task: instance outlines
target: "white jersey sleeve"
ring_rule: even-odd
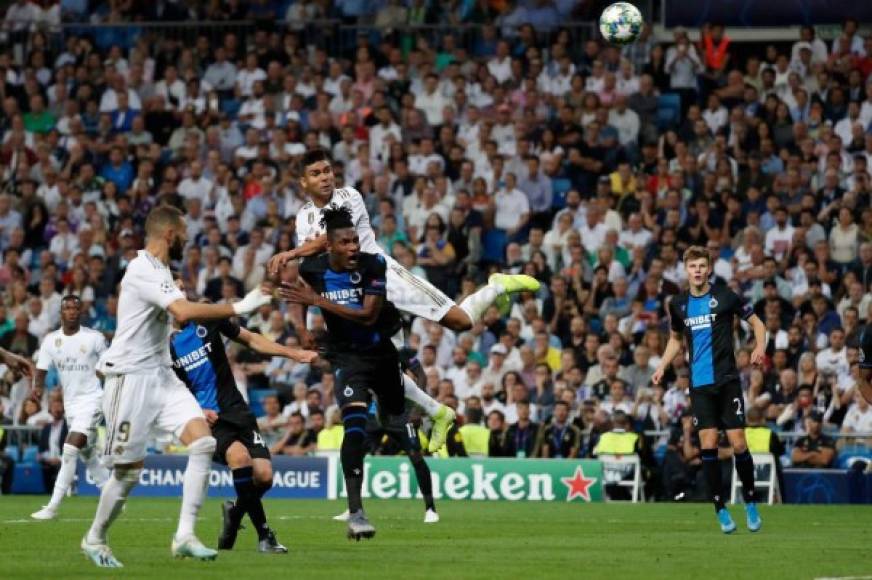
[[[39,350],[36,364],[36,368],[39,370],[48,371],[52,365],[52,358],[49,351],[50,345],[55,334],[55,332],[51,332],[45,336]]]
[[[153,272],[149,272],[138,269],[132,273],[130,284],[135,290],[141,299],[147,304],[153,305],[165,310],[169,305],[178,300],[185,299],[185,296],[177,286],[168,270],[162,275],[157,275]]]
[[[337,201],[341,205],[349,208],[352,213],[352,219],[359,237],[361,251],[368,253],[375,254],[386,255],[386,252],[378,245],[375,233],[372,227],[363,197],[357,190],[352,187],[345,187],[335,191],[333,199]]]

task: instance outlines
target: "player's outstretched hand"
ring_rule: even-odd
[[[765,355],[765,345],[762,344],[755,347],[751,354],[750,360],[751,364],[756,365],[760,365],[763,363]]]
[[[0,349],[0,355],[2,355],[2,362],[8,366],[13,371],[26,377],[31,378],[35,375],[33,361],[15,354],[4,349]]]
[[[310,364],[314,364],[318,361],[319,353],[312,350],[305,350],[297,348],[289,347],[289,358],[299,363]]]
[[[233,304],[233,309],[237,315],[246,315],[253,312],[262,306],[269,304],[272,300],[272,292],[262,286],[258,286],[252,290],[240,301]]]
[[[658,385],[661,383],[664,373],[664,369],[661,367],[657,367],[657,368],[652,375],[651,380],[653,384]]]
[[[287,262],[295,258],[294,250],[289,250],[275,255],[268,261],[267,268],[268,277],[276,277]]]
[[[277,291],[277,295],[282,299],[291,302],[308,306],[314,305],[318,296],[311,287],[302,283],[291,285],[284,282]]]
[[[210,427],[214,426],[218,420],[218,414],[214,410],[210,410],[206,409],[203,412],[207,422]]]

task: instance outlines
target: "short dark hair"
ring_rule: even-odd
[[[178,226],[183,223],[183,213],[176,207],[166,205],[162,205],[152,210],[146,219],[145,229],[148,236],[159,235],[168,227]]]
[[[328,152],[322,148],[318,147],[308,150],[302,157],[301,162],[301,169],[305,170],[308,166],[318,162],[325,161],[332,164],[332,160]]]
[[[353,228],[354,226],[351,210],[348,207],[332,204],[323,210],[320,222],[321,226],[329,233],[338,229]]]
[[[75,302],[80,305],[81,305],[81,299],[79,296],[72,294],[68,294],[64,296],[63,296],[61,300],[62,304],[66,302]]]

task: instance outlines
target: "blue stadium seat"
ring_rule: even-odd
[[[504,262],[505,250],[507,243],[507,237],[505,231],[494,228],[485,232],[483,236],[483,260],[487,262],[496,263],[500,263]]]
[[[668,445],[664,443],[657,446],[654,450],[654,455],[656,462],[661,466],[663,462],[668,449]]]
[[[36,463],[38,455],[38,446],[32,445],[25,448],[22,455],[21,460],[22,463]]]
[[[272,389],[257,389],[248,391],[249,399],[249,405],[256,418],[264,414],[263,401],[266,397],[277,395],[276,391]]]
[[[13,480],[12,491],[13,494],[41,494],[46,492],[44,485],[41,467],[36,464],[22,464],[15,465]]]
[[[556,178],[552,180],[552,188],[553,194],[552,205],[553,209],[558,210],[563,209],[566,204],[566,195],[572,186],[571,181],[566,178]]]
[[[14,462],[19,463],[21,456],[20,451],[17,445],[9,445],[5,450],[6,453]]]
[[[841,469],[850,469],[853,464],[857,461],[865,461],[868,463],[872,463],[872,450],[868,447],[860,445],[855,446],[847,446],[841,449],[839,452],[837,460],[837,467]]]
[[[226,114],[231,119],[235,120],[241,107],[241,101],[231,98],[226,99],[222,99],[220,103],[220,108],[222,112]]]
[[[658,98],[657,121],[658,129],[664,130],[676,127],[680,123],[681,117],[681,99],[679,94],[675,93],[663,93]]]

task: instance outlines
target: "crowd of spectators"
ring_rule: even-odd
[[[157,204],[173,204],[185,210],[191,242],[179,267],[189,293],[218,302],[234,301],[262,281],[268,257],[295,245],[294,216],[304,202],[294,163],[307,148],[321,146],[332,152],[340,182],[360,190],[381,244],[410,269],[460,301],[496,270],[527,273],[542,281],[542,292],[517,298],[506,315],[493,307],[471,331],[458,334],[420,319],[410,321],[410,340],[425,368],[429,393],[493,431],[493,455],[591,456],[600,435],[615,428],[673,431],[673,435],[640,440],[649,451],[664,446],[686,465],[697,461],[682,425],[688,404],[688,371],[680,356],[661,387],[649,384],[668,332],[665,303],[685,285],[682,250],[695,243],[711,251],[716,283],[727,284],[751,303],[769,329],[765,366],[751,367],[748,328],[737,328],[738,364],[747,402],[776,430],[805,432],[816,419],[825,432],[872,432],[872,411],[855,392],[858,331],[872,313],[872,183],[872,37],[862,37],[851,20],[827,43],[806,26],[795,43],[765,45],[743,60],[722,26],[706,25],[695,42],[684,29],[660,43],[647,27],[636,44],[620,49],[555,25],[578,9],[575,2],[340,2],[299,0],[283,7],[271,2],[153,3],[157,7],[212,20],[257,12],[290,16],[289,23],[219,36],[204,33],[191,43],[142,36],[121,44],[98,43],[85,27],[54,36],[36,24],[16,29],[16,17],[53,5],[20,0],[7,11],[0,61],[0,252],[0,346],[33,357],[43,336],[58,325],[61,294],[80,295],[88,315],[86,324],[112,336],[117,318],[117,284],[142,241],[144,216]],[[301,454],[335,442],[331,371],[229,349],[239,387],[250,394],[271,389],[260,424],[275,453]],[[49,422],[48,399],[7,374],[0,410],[5,421],[34,426]],[[377,25],[354,39],[354,49],[336,54],[314,42],[304,23],[315,17]],[[245,321],[247,327],[288,345],[296,342],[285,308],[275,303]],[[486,22],[471,38],[463,31],[404,37],[404,23]],[[92,14],[100,22],[167,18],[135,11],[134,3],[111,1]],[[558,19],[553,27],[533,27],[517,13]],[[85,1],[61,4],[81,16]]]

